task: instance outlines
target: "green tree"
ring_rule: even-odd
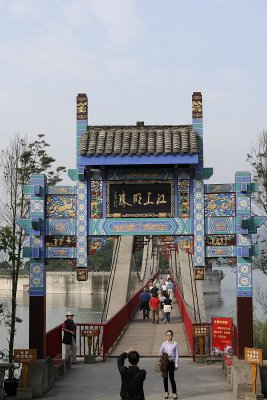
[[[267,132],[265,129],[259,136],[257,142],[252,148],[251,152],[247,156],[247,160],[252,167],[252,172],[253,180],[259,184],[259,191],[254,193],[252,197],[253,202],[256,213],[260,213],[262,215],[267,215]],[[267,250],[266,246],[267,232],[266,224],[265,226],[261,231],[261,235],[257,237],[259,244],[260,248],[260,252],[259,256],[253,258],[253,268],[261,270],[265,274],[267,274]]]
[[[257,348],[261,348],[263,351],[263,359],[267,359],[267,320],[261,321],[258,320],[253,322],[253,347]]]
[[[50,271],[55,272],[59,271],[64,272],[68,272],[75,271],[77,267],[66,259],[62,259],[58,258],[60,259],[50,259],[49,262],[50,260],[49,264],[46,265],[46,271]]]
[[[16,247],[16,239],[12,232],[11,227],[0,227],[0,252],[2,256],[7,259],[3,263],[7,264],[3,264],[9,268],[10,268],[13,262],[18,262],[18,254],[14,250]],[[4,324],[9,330],[9,335],[11,335],[11,331],[13,320],[15,320],[15,323],[19,323],[23,321],[19,317],[12,315],[12,308],[11,311],[3,304],[0,304],[0,324]],[[9,378],[11,378],[13,373],[13,369],[11,369],[9,373]],[[5,351],[0,353],[5,356]],[[16,331],[14,327],[14,336]],[[16,283],[17,282],[12,282],[13,285]],[[14,289],[12,285],[12,290]],[[10,345],[10,338],[9,343]]]
[[[2,193],[0,201],[0,219],[4,225],[3,246],[2,250],[7,255],[8,261],[8,271],[12,280],[10,323],[8,343],[9,347],[9,362],[12,362],[14,343],[14,339],[16,331],[16,303],[18,276],[20,268],[23,264],[22,250],[27,241],[27,237],[23,231],[17,224],[17,219],[26,218],[29,216],[29,198],[23,191],[23,186],[29,184],[31,174],[38,174],[45,173],[48,178],[48,184],[53,185],[61,181],[60,173],[65,172],[65,167],[60,166],[53,170],[54,158],[48,155],[47,150],[49,145],[44,139],[44,135],[38,135],[36,140],[30,142],[27,138],[16,135],[5,149],[1,151],[0,160],[0,180],[2,188]]]
[[[259,186],[259,191],[253,194],[253,200],[255,205],[263,215],[267,215],[267,131],[264,130],[258,138],[256,145],[253,146],[250,154],[247,155],[247,160],[253,168],[252,173],[254,181],[258,182]]]
[[[96,252],[95,254],[90,254],[88,258],[88,266],[89,270],[91,270],[110,271],[112,260],[112,256],[113,252],[114,242],[113,240],[107,240],[102,240],[101,243],[100,247]]]

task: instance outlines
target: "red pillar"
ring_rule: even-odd
[[[244,359],[244,348],[247,347],[253,348],[253,318],[252,301],[252,297],[237,297],[237,353],[238,359]]]
[[[40,359],[45,358],[46,354],[46,296],[30,296],[29,299],[29,349],[37,349],[37,358]]]

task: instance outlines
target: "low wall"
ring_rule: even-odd
[[[108,272],[88,272],[88,281],[77,281],[75,272],[47,272],[46,277],[46,293],[77,293],[88,294],[97,293],[104,294],[106,290],[110,273]],[[29,276],[25,276],[21,275],[18,280],[18,290],[23,291],[27,290],[29,286]],[[11,290],[11,278],[7,276],[0,276],[0,288],[3,290]]]

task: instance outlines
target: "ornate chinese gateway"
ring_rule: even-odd
[[[187,125],[147,125],[143,122],[138,122],[134,125],[91,126],[88,122],[88,102],[86,94],[77,94],[77,164],[75,169],[69,170],[69,175],[75,183],[71,186],[47,186],[45,175],[33,175],[29,186],[25,188],[30,197],[30,219],[20,221],[20,225],[26,229],[30,237],[30,246],[24,249],[24,255],[30,257],[30,300],[32,308],[40,312],[45,306],[45,265],[50,259],[63,258],[76,264],[78,280],[84,280],[92,267],[89,257],[97,252],[103,240],[113,237],[134,237],[133,246],[144,246],[145,241],[152,243],[152,253],[159,249],[169,257],[175,252],[184,251],[191,256],[195,279],[204,279],[206,269],[219,259],[230,265],[236,265],[237,280],[236,288],[239,326],[243,333],[248,332],[246,345],[250,348],[252,316],[252,257],[259,250],[252,242],[252,236],[265,219],[251,215],[251,194],[258,189],[257,184],[252,182],[250,172],[236,172],[234,183],[218,184],[205,184],[212,174],[212,168],[204,168],[203,145],[203,125],[202,94],[197,92],[192,95],[192,122]]]

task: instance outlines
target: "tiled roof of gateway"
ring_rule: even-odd
[[[85,156],[134,155],[186,154],[190,154],[197,153],[199,149],[197,133],[193,130],[191,125],[165,126],[140,126],[96,126],[88,127],[88,131],[81,136],[80,149],[80,155]]]

